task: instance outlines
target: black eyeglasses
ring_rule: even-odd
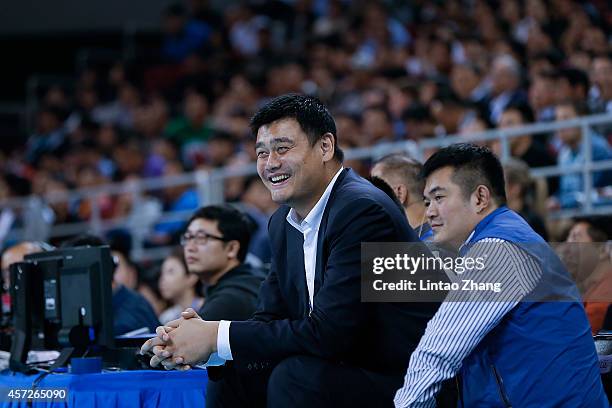
[[[223,237],[219,237],[214,235],[212,235],[202,231],[198,231],[198,232],[194,234],[188,233],[181,235],[180,240],[180,245],[185,246],[191,241],[195,242],[195,244],[200,246],[207,244],[209,240],[213,239],[225,242],[227,240]]]

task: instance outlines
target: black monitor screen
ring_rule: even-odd
[[[15,327],[27,327],[38,328],[37,333],[30,333],[35,337],[40,337],[40,329],[44,325],[44,348],[51,349],[66,347],[84,348],[91,345],[113,347],[114,343],[112,308],[112,279],[114,268],[111,252],[107,245],[100,247],[81,247],[61,249],[49,252],[32,254],[25,257],[24,262],[29,268],[20,268],[19,273],[28,274],[20,279],[26,284],[20,286],[21,293],[15,293],[15,299],[27,299],[31,312],[25,314],[15,310]],[[25,326],[23,320],[31,319],[31,316],[42,316],[43,323],[36,321]],[[39,345],[38,339],[33,339],[31,346]],[[19,308],[20,303],[16,301],[15,306]]]

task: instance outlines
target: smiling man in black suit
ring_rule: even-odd
[[[207,361],[212,352],[232,363],[207,399],[207,406],[329,407],[391,406],[395,389],[401,385],[410,355],[424,331],[427,322],[435,312],[438,304],[382,303],[361,303],[361,242],[416,242],[417,238],[396,204],[384,193],[349,169],[342,166],[343,154],[338,147],[334,120],[325,106],[315,98],[291,93],[273,99],[252,118],[251,127],[257,138],[256,147],[258,172],[275,202],[283,204],[270,219],[269,228],[272,251],[272,268],[260,291],[258,310],[250,321],[214,322],[201,320],[191,312],[165,329],[158,329],[158,336],[144,344],[143,351],[153,350],[152,365],[163,364],[168,369]]]

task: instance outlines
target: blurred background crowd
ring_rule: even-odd
[[[92,58],[65,73],[72,81],[47,84],[36,89],[38,103],[33,126],[24,133],[4,132],[0,160],[0,199],[24,196],[58,197],[75,189],[99,187],[112,182],[130,182],[160,176],[178,176],[186,172],[244,165],[254,161],[254,136],[248,130],[249,117],[266,101],[285,92],[314,94],[329,106],[336,119],[340,146],[349,149],[407,140],[416,142],[459,134],[470,140],[470,135],[487,130],[563,120],[590,114],[612,112],[612,4],[604,0],[505,0],[393,1],[288,0],[215,3],[204,0],[191,0],[167,5],[160,16],[157,34],[134,46],[132,58]],[[580,173],[537,182],[530,178],[529,171],[537,167],[578,164],[584,161],[582,129],[572,129],[512,139],[507,167],[509,204],[532,222],[547,239],[563,241],[570,228],[549,231],[546,215],[561,208],[581,208],[583,187]],[[133,194],[97,195],[95,209],[102,220],[131,216],[134,212],[191,211],[203,204],[195,185],[163,187],[135,201]],[[263,264],[269,259],[265,241],[265,224],[276,207],[258,177],[236,177],[225,182],[225,201],[240,203],[260,228],[252,243],[252,251]],[[50,225],[91,220],[92,199],[53,201],[37,216]],[[145,246],[152,247],[176,244],[184,226],[180,220],[156,223],[146,236]],[[593,160],[612,160],[612,125],[590,128]],[[612,171],[593,172],[594,204],[610,204]],[[19,217],[6,207],[0,214],[0,238],[7,247],[11,228],[19,227]],[[129,257],[131,238],[126,230],[117,227],[104,236]],[[351,160],[345,164],[368,176],[372,163],[367,160]],[[489,146],[500,154],[500,142],[492,140]],[[156,272],[144,275],[156,287]],[[126,258],[125,270],[137,267]],[[602,231],[609,231],[609,225],[597,224]],[[140,284],[133,278],[133,289]]]

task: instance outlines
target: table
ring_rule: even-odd
[[[129,371],[74,375],[70,374],[52,374],[45,377],[39,384],[38,389],[58,389],[62,388],[67,390],[67,397],[65,401],[59,402],[34,402],[31,406],[25,401],[0,401],[0,408],[23,408],[27,407],[44,408],[84,408],[93,407],[97,408],[110,407],[114,408],[155,407],[188,408],[205,406],[205,395],[208,378],[206,370],[196,369],[184,372],[174,371]],[[27,375],[5,371],[0,374],[0,387],[7,387],[25,389],[31,389],[34,381],[39,375]]]

